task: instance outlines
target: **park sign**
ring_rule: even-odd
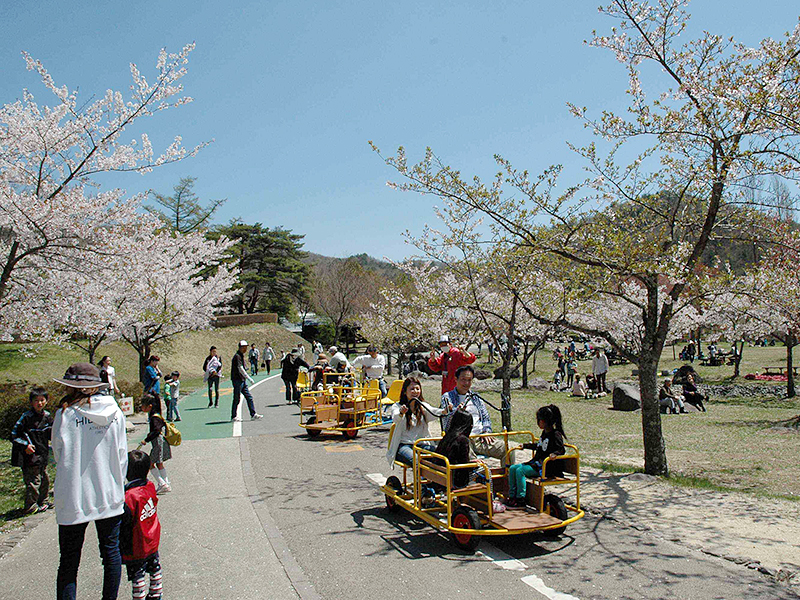
[[[134,414],[134,402],[132,397],[123,397],[118,400],[118,404],[120,408],[125,416],[130,416]]]

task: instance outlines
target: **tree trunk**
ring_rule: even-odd
[[[734,358],[734,373],[733,377],[737,379],[740,375],[740,365],[742,358],[744,346],[744,341],[741,342],[741,347],[736,354]],[[737,348],[737,343],[734,341],[734,348]]]
[[[529,343],[527,340],[524,342],[523,349],[522,376],[521,386],[524,390],[528,388],[528,370],[529,348]]]
[[[147,361],[151,355],[151,348],[150,344],[145,343],[144,345],[136,348],[139,358],[139,381],[143,383],[144,381],[145,369],[147,365]]]
[[[387,361],[386,365],[387,369],[385,374],[390,375],[392,374],[391,367],[392,355],[391,351],[387,351]],[[399,372],[402,373],[402,371]]]
[[[647,474],[665,476],[669,475],[662,430],[658,397],[658,358],[652,350],[642,350],[639,363],[639,382],[642,407],[642,420],[644,455],[644,469]]]
[[[538,348],[537,348],[533,350],[532,363],[532,372],[534,372],[535,374],[536,368],[536,363]]]
[[[793,349],[797,342],[794,332],[790,332],[788,336],[786,345],[787,349],[787,394],[788,398],[792,398],[796,396],[793,368]]]

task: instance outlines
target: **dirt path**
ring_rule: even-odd
[[[690,549],[721,557],[757,570],[770,577],[800,587],[800,503],[737,493],[730,493],[673,486],[654,477],[639,473],[620,474],[585,468],[582,477],[581,496],[586,510],[665,539],[682,544]]]

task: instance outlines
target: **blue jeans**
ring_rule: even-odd
[[[240,401],[240,396],[244,394],[247,403],[251,418],[256,414],[252,395],[250,391],[246,380],[241,381],[233,381],[233,397],[231,419],[235,418]]]
[[[541,475],[541,464],[537,461],[532,464],[528,463],[516,464],[509,466],[509,498],[524,498],[526,495],[527,477],[537,477]]]
[[[57,600],[72,600],[76,599],[77,577],[87,523],[72,525],[60,525],[58,534],[60,554],[60,560],[57,577]],[[104,569],[102,600],[117,600],[121,574],[121,556],[119,546],[119,537],[122,515],[94,521],[99,542],[100,553]]]
[[[250,362],[251,370],[251,375],[255,376],[256,375],[258,374],[258,361],[253,362],[253,361]]]
[[[395,459],[398,461],[411,466],[413,465],[413,445],[407,444],[401,444],[398,448]],[[418,442],[417,446],[426,450],[435,451],[436,445],[432,442],[428,441]]]
[[[167,401],[167,419],[169,420],[176,419],[181,420],[180,414],[178,408],[178,400],[170,397]]]

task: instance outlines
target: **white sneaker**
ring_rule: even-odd
[[[251,420],[257,420],[263,418],[263,415],[256,413],[251,417]]]
[[[230,420],[233,422],[241,422],[241,418],[237,417],[234,417]]]
[[[164,484],[160,486],[159,486],[156,492],[158,496],[159,495],[163,495],[163,494],[171,492],[172,490],[169,484]]]

